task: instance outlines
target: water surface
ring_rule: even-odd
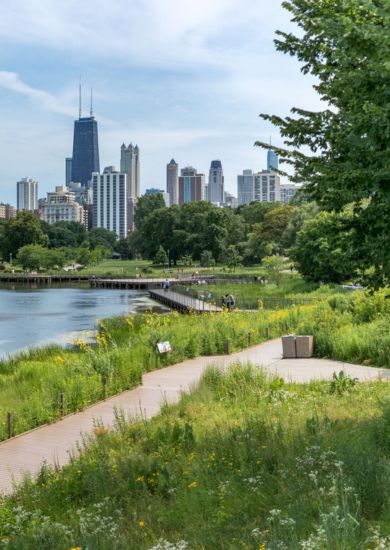
[[[150,299],[148,293],[129,290],[101,289],[92,289],[87,286],[50,288],[45,287],[31,288],[23,286],[14,286],[0,285],[0,358],[12,352],[31,347],[37,347],[51,343],[55,343],[63,345],[70,343],[84,331],[90,331],[94,329],[98,320],[107,317],[143,311],[151,308],[161,310],[160,306]]]

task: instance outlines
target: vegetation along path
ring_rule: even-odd
[[[262,367],[271,374],[283,377],[287,381],[304,383],[316,379],[330,379],[334,373],[342,370],[351,377],[355,377],[362,381],[372,379],[390,377],[390,370],[355,365],[323,359],[296,359],[282,360],[281,339],[276,339],[227,356],[199,357],[143,375],[143,385],[106,400],[78,413],[69,416],[53,424],[41,427],[0,444],[0,491],[7,493],[12,490],[13,480],[19,481],[25,472],[38,473],[43,462],[53,465],[62,466],[68,462],[70,454],[85,433],[90,433],[93,429],[102,424],[106,427],[112,426],[115,420],[115,411],[120,410],[128,417],[142,416],[147,419],[157,414],[164,402],[175,403],[180,399],[181,392],[189,390],[196,385],[205,369],[212,364],[222,368],[237,362],[249,362]]]

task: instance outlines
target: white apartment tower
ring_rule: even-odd
[[[127,175],[127,199],[137,199],[140,195],[140,160],[139,149],[137,145],[135,147],[131,144],[127,147],[123,143],[121,147],[121,151],[120,172]]]
[[[32,211],[37,210],[38,206],[38,182],[30,178],[26,177],[17,182],[17,210],[21,210]]]
[[[280,177],[276,172],[265,170],[257,173],[253,173],[252,170],[244,170],[242,175],[239,175],[237,180],[238,190],[238,204],[248,204],[253,201],[262,202],[280,202],[281,198],[280,183]]]
[[[224,177],[223,173],[222,164],[220,160],[213,160],[211,163],[209,174],[207,200],[212,203],[220,204],[224,203]]]
[[[93,204],[93,227],[100,227],[115,232],[120,239],[126,238],[128,231],[128,197],[127,193],[128,189],[127,178],[127,174],[115,171],[110,167],[104,170],[103,174],[96,173],[92,173]]]
[[[179,174],[178,176],[179,169],[178,162],[177,164],[173,158],[168,165],[167,163],[167,172],[166,187],[166,191],[169,197],[169,206],[171,206],[178,203],[179,187],[178,180]]]

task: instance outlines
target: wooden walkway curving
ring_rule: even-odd
[[[168,290],[150,290],[149,293],[151,298],[172,308],[184,312],[192,311],[199,313],[222,312],[221,308],[213,304],[203,300],[198,299],[176,292]]]
[[[33,475],[39,472],[41,466],[44,461],[51,465],[63,466],[68,462],[70,454],[84,433],[90,433],[94,427],[96,420],[108,427],[113,426],[115,419],[115,409],[121,409],[127,417],[132,418],[141,415],[147,419],[157,414],[164,402],[175,403],[179,401],[182,392],[187,392],[197,384],[205,368],[212,364],[222,368],[226,367],[237,361],[245,362],[249,361],[272,374],[281,376],[286,380],[296,382],[307,382],[313,379],[330,379],[334,373],[342,370],[351,376],[364,380],[390,377],[390,371],[369,367],[365,367],[318,359],[302,359],[282,360],[281,340],[276,339],[227,356],[200,357],[143,375],[143,384],[138,388],[126,392],[90,407],[86,410],[67,417],[53,424],[41,427],[0,444],[0,491],[6,493],[12,492],[13,480],[19,481],[25,472],[29,472]]]

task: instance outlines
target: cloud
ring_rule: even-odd
[[[21,80],[17,73],[6,71],[0,71],[0,87],[4,89],[12,91],[22,95],[38,103],[43,109],[69,116],[74,116],[74,109],[63,104],[63,101],[47,92],[30,86]]]

